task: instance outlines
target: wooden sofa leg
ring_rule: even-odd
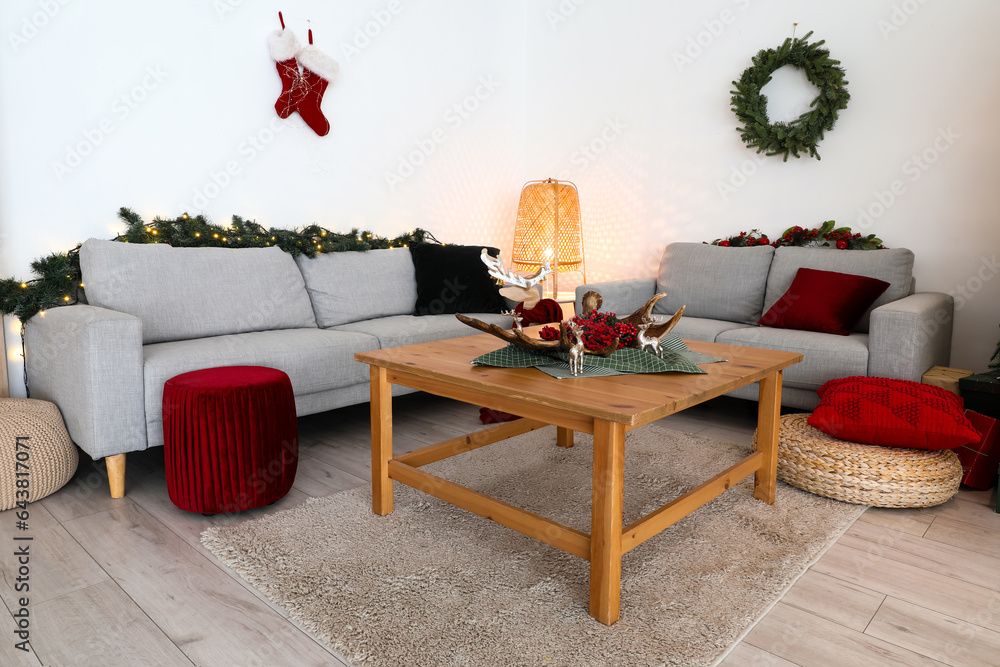
[[[124,494],[125,468],[125,453],[121,454],[105,457],[111,496],[113,498],[122,498]]]

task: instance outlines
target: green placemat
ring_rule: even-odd
[[[553,377],[560,379],[642,373],[679,372],[697,374],[707,373],[696,364],[725,361],[725,359],[690,351],[679,337],[668,337],[661,340],[661,347],[664,351],[662,358],[635,348],[625,348],[617,350],[607,358],[591,355],[586,355],[582,374],[573,376],[568,363],[569,355],[565,352],[544,353],[519,347],[512,344],[473,359],[472,364],[499,367],[518,368],[535,367]]]

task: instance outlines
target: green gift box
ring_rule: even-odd
[[[959,386],[965,408],[1000,420],[1000,372],[970,375],[959,379]]]

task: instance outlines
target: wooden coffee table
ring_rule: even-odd
[[[494,336],[481,335],[355,354],[355,360],[371,365],[372,499],[374,513],[385,516],[393,511],[393,481],[398,481],[530,536],[590,562],[590,615],[609,626],[620,617],[621,556],[752,474],[755,478],[754,497],[769,504],[774,503],[782,370],[802,360],[799,353],[686,341],[689,349],[729,360],[703,365],[708,375],[668,373],[557,380],[534,368],[512,369],[473,366],[469,361],[502,345]],[[757,450],[741,461],[651,513],[623,527],[625,432],[753,382],[759,382]],[[546,426],[557,425],[556,445],[572,447],[574,430],[593,435],[592,523],[589,535],[421,470],[421,466]],[[393,458],[391,391],[393,383],[525,417],[420,449]]]

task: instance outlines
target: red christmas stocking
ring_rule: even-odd
[[[268,40],[270,55],[275,62],[277,71],[282,83],[282,90],[275,104],[275,109],[279,118],[288,118],[296,109],[296,101],[293,97],[297,87],[296,83],[301,77],[296,60],[302,49],[295,35],[289,30],[284,28],[280,31],[275,31],[269,35]]]
[[[298,62],[303,68],[302,77],[296,85],[296,90],[292,93],[296,98],[297,110],[305,122],[320,136],[324,136],[329,132],[330,126],[320,108],[326,88],[336,77],[339,71],[339,65],[336,60],[318,50],[312,43],[312,36],[310,31],[310,44],[303,49],[297,57]]]

